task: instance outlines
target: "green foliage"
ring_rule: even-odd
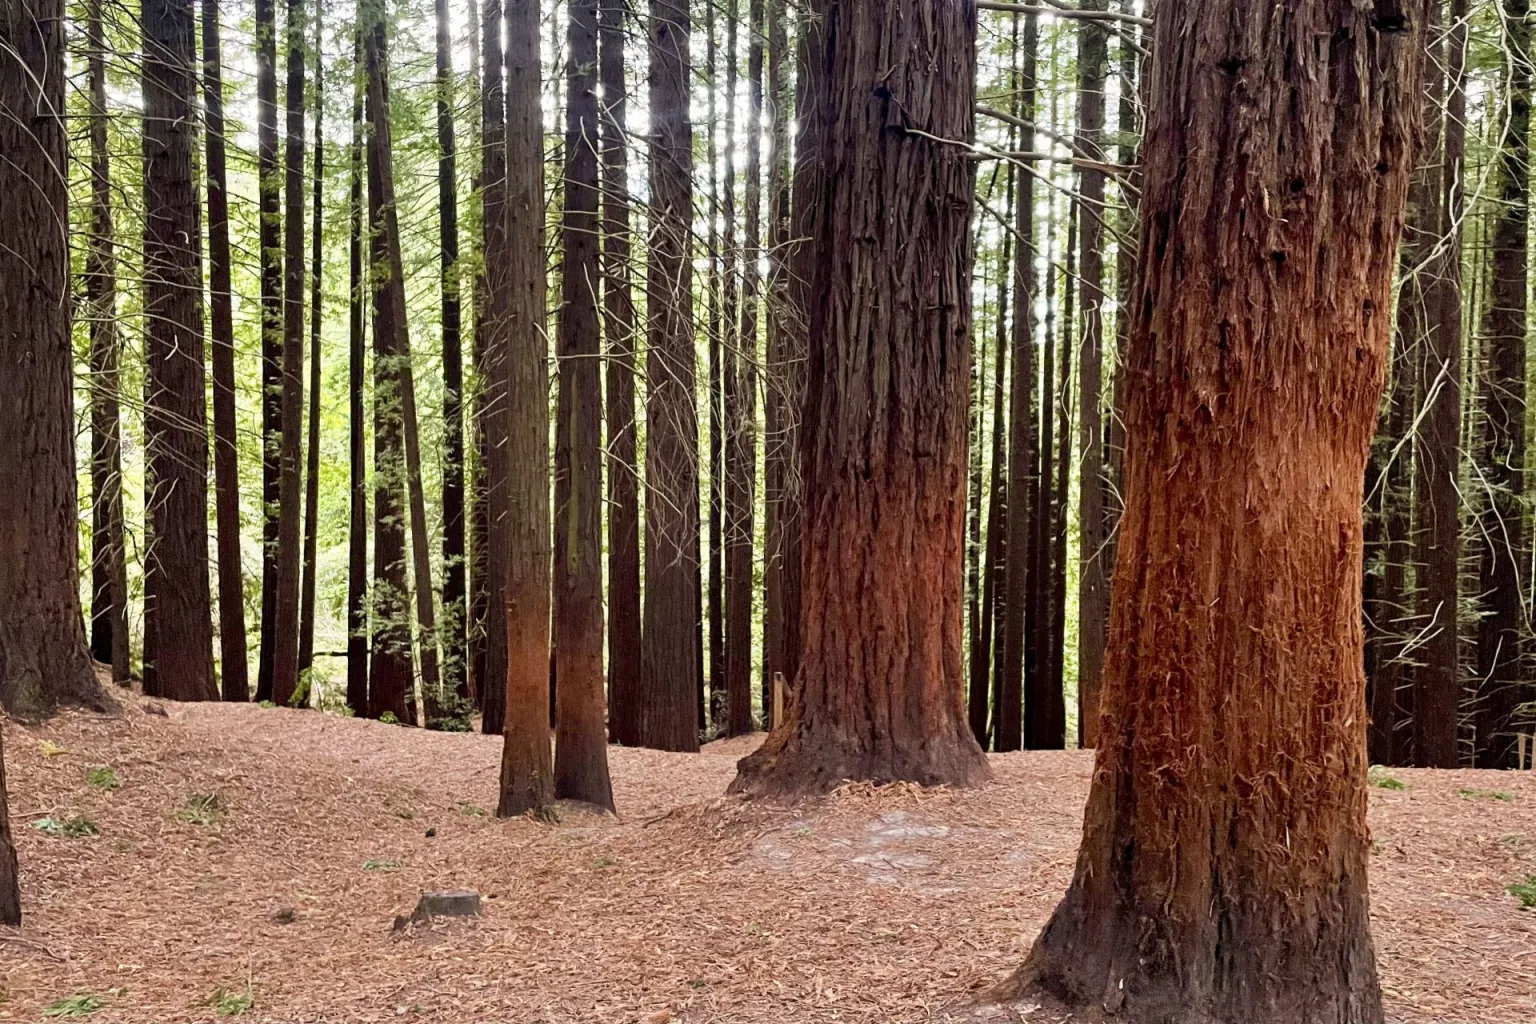
[[[237,1016],[252,1008],[256,1002],[251,988],[248,983],[244,991],[232,991],[223,986],[217,987],[207,1001],[219,1016]]]
[[[1523,907],[1527,909],[1536,909],[1536,875],[1531,875],[1521,882],[1512,883],[1506,887],[1507,891],[1518,899]]]
[[[277,704],[271,700],[263,700],[258,702],[258,706],[265,709],[272,709],[277,707]]]
[[[65,819],[60,819],[49,816],[34,822],[32,826],[47,835],[70,838],[100,835],[100,829],[94,821],[84,816],[76,816]]]
[[[399,724],[400,720],[392,711],[385,711],[379,716],[379,721],[385,724]]]
[[[436,706],[429,721],[429,728],[436,731],[466,733],[472,731],[474,708],[469,700],[450,690],[434,697]]]
[[[177,813],[178,820],[192,824],[204,826],[212,826],[223,819],[227,806],[221,795],[216,794],[194,794],[188,798],[186,803]]]
[[[108,791],[119,789],[122,785],[122,779],[112,766],[94,766],[87,769],[87,783],[93,787]]]
[[[363,867],[364,871],[380,871],[393,870],[399,867],[399,861],[391,859],[370,859],[364,862]]]
[[[1370,768],[1368,775],[1368,784],[1375,787],[1388,790],[1406,790],[1406,786],[1403,782],[1388,773],[1384,766],[1375,765]]]
[[[459,808],[459,812],[461,816],[470,817],[482,817],[486,816],[486,811],[478,806],[470,804],[462,804]]]
[[[50,758],[70,753],[68,749],[52,740],[44,739],[39,742],[39,750],[43,757]]]
[[[105,1001],[99,997],[91,994],[77,994],[56,1001],[42,1010],[43,1016],[59,1018],[68,1017],[82,1017],[90,1015],[105,1006]]]
[[[1504,802],[1512,802],[1514,798],[1512,793],[1505,791],[1464,788],[1458,790],[1458,795],[1465,799],[1486,799]]]

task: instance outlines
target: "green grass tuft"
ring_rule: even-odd
[[[1407,788],[1405,784],[1388,773],[1383,766],[1377,765],[1371,767],[1368,774],[1368,783],[1378,788],[1389,790],[1403,790]]]
[[[1527,909],[1536,909],[1536,875],[1530,875],[1522,882],[1512,883],[1506,887],[1507,891],[1518,899],[1523,907]]]
[[[122,779],[112,766],[93,766],[87,770],[87,783],[96,788],[108,791],[119,789],[122,785]]]
[[[176,814],[178,820],[192,824],[204,826],[211,826],[218,823],[224,816],[226,805],[220,794],[193,794]]]
[[[33,822],[33,827],[48,835],[71,838],[99,835],[101,830],[94,821],[84,816],[76,816],[65,819],[59,819],[49,816]]]
[[[1514,798],[1513,794],[1506,791],[1471,789],[1458,789],[1458,795],[1466,799],[1486,799],[1504,802],[1512,802]]]
[[[255,1004],[254,994],[248,985],[244,991],[232,991],[221,986],[214,990],[208,1002],[219,1016],[237,1016],[252,1008]]]
[[[76,995],[60,999],[43,1009],[43,1016],[59,1018],[66,1017],[82,1017],[90,1015],[105,1006],[105,1001],[95,995],[87,994],[76,994]]]
[[[371,871],[392,870],[399,867],[399,861],[391,859],[371,859],[364,862],[363,867],[364,871]]]

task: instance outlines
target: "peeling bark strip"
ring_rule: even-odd
[[[733,789],[770,794],[825,790],[848,778],[974,785],[989,777],[985,759],[968,726],[963,705],[962,555],[965,494],[973,170],[964,148],[936,141],[973,135],[975,15],[971,4],[891,0],[856,3],[821,0],[812,5],[823,29],[815,56],[826,74],[807,107],[810,153],[825,171],[805,194],[812,204],[813,280],[803,454],[805,475],[802,658],[787,722],[742,767]]]
[[[1075,1009],[1102,1008],[1136,1021],[1369,1024],[1383,1020],[1368,919],[1361,599],[1361,485],[1387,358],[1391,278],[1410,172],[1424,8],[1414,3],[1396,23],[1347,0],[1238,0],[1225,4],[1163,0],[1158,6],[1135,316],[1128,355],[1126,491],[1101,708],[1100,742],[1075,881],[1009,987],[1042,989]]]

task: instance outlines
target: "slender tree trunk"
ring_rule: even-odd
[[[263,572],[256,700],[265,701],[273,698],[276,645],[277,554],[279,527],[279,493],[283,383],[281,363],[284,327],[282,245],[281,179],[278,166],[276,22],[275,0],[254,0],[257,74],[259,229],[263,478]]]
[[[993,739],[989,726],[989,710],[992,704],[991,677],[981,638],[983,634],[982,529],[983,511],[983,479],[982,450],[984,443],[984,416],[985,394],[983,376],[987,347],[984,335],[978,337],[972,356],[967,428],[969,441],[967,508],[967,609],[969,626],[968,645],[968,692],[967,717],[972,733],[984,751],[990,747]]]
[[[1027,702],[1034,703],[1037,694],[1062,693],[1060,681],[1053,671],[1053,624],[1056,613],[1054,586],[1057,570],[1054,547],[1054,529],[1058,510],[1054,482],[1058,433],[1063,441],[1068,433],[1063,409],[1058,410],[1056,387],[1056,343],[1053,318],[1048,314],[1044,329],[1040,391],[1041,402],[1033,513],[1027,541],[1030,551],[1028,598],[1032,606],[1026,621],[1025,662]],[[1047,308],[1051,308],[1054,298],[1055,270],[1050,264],[1055,227],[1054,197],[1050,197],[1045,231],[1047,271],[1045,288]],[[1061,431],[1056,430],[1060,413]]]
[[[218,700],[219,693],[213,670],[211,607],[208,572],[206,399],[200,246],[187,242],[199,238],[198,196],[193,174],[195,54],[191,0],[144,0],[143,135],[145,207],[144,257],[146,342],[145,427],[146,526],[145,589],[145,693],[180,700]]]
[[[1138,303],[1128,351],[1126,494],[1094,774],[1074,882],[1009,989],[1041,989],[1073,1010],[1134,1020],[1309,1024],[1373,1024],[1383,1019],[1369,930],[1361,614],[1361,485],[1387,358],[1392,263],[1410,174],[1423,8],[1364,8],[1305,0],[1278,8],[1262,0],[1222,4],[1160,0],[1155,29],[1156,73],[1146,135]],[[1243,231],[1211,231],[1210,225],[1234,224],[1244,210]]]
[[[997,628],[1002,622],[1000,590],[1005,582],[1008,562],[1007,533],[1004,524],[1008,517],[1009,484],[1005,474],[1009,456],[1004,414],[1006,386],[1010,352],[1005,339],[1009,290],[1008,278],[1012,238],[1004,235],[997,296],[998,326],[992,394],[991,462],[982,581],[981,630],[979,638],[979,651],[973,652],[973,665],[979,665],[982,678],[992,680],[993,719],[990,731],[997,751],[1016,751],[1021,747],[1022,725],[1021,693],[1016,689],[1005,692],[1003,686],[1007,681],[1001,670],[1001,641]]]
[[[1109,608],[1106,514],[1102,372],[1103,356],[1102,306],[1104,297],[1102,243],[1105,187],[1103,171],[1085,166],[1079,173],[1079,223],[1082,350],[1079,366],[1081,411],[1079,421],[1080,478],[1079,693],[1083,746],[1097,746],[1098,698],[1101,683]],[[1078,125],[1074,148],[1092,160],[1101,161],[1108,34],[1102,21],[1083,20],[1078,24]],[[1042,724],[1042,734],[1032,738],[1031,746],[1061,747],[1064,739],[1056,734],[1060,720],[1049,714]],[[1107,11],[1107,0],[1083,0],[1083,10]]]
[[[354,78],[350,164],[349,229],[349,550],[347,613],[347,705],[357,717],[370,714],[368,601],[366,441],[364,415],[365,367],[365,339],[364,324],[366,293],[363,258],[364,96],[364,19],[358,18],[354,30]]]
[[[314,21],[315,74],[314,85],[314,170],[312,187],[310,298],[310,349],[303,541],[298,663],[302,703],[310,703],[316,610],[316,586],[318,534],[319,466],[322,371],[321,367],[323,182],[324,174],[323,119],[324,97],[322,88],[323,60],[321,49],[321,7],[317,4]]]
[[[3,756],[3,744],[0,744],[0,924],[19,928],[22,922],[18,861],[11,831]],[[3,37],[10,41],[9,32]]]
[[[403,290],[403,260],[392,256],[400,279],[400,351],[399,376],[407,490],[411,516],[410,534],[415,605],[422,686],[425,694],[439,694],[441,685],[439,672],[433,584],[431,576],[429,528],[427,522],[417,408],[409,341],[409,323],[406,317]],[[398,227],[393,233],[396,254],[399,249]],[[392,217],[395,209],[392,197],[388,207]]]
[[[1061,691],[1065,680],[1065,631],[1067,611],[1066,591],[1072,437],[1069,428],[1072,418],[1071,410],[1075,316],[1074,303],[1076,271],[1077,231],[1079,208],[1076,200],[1068,200],[1065,278],[1067,282],[1063,299],[1063,318],[1059,344],[1061,356],[1058,408],[1061,427],[1057,433],[1056,476],[1051,528],[1053,539],[1050,609],[1049,687]],[[1079,695],[1079,745],[1082,746],[1083,710],[1080,690]],[[1047,338],[1054,338],[1054,331],[1046,329]],[[1047,291],[1054,295],[1055,287],[1048,287]]]
[[[694,405],[695,381],[690,247],[692,151],[692,131],[689,116],[689,14],[685,0],[649,0],[650,96],[651,257],[648,265],[647,300],[649,322],[647,420],[645,572],[642,684],[645,702],[640,718],[639,745],[678,752],[698,750],[700,725],[695,683],[700,675],[698,557],[698,430]]]
[[[90,114],[91,224],[84,277],[90,337],[89,386],[91,437],[92,536],[90,645],[94,660],[112,665],[113,680],[126,684],[130,678],[130,651],[127,621],[127,590],[122,485],[120,390],[119,370],[121,338],[117,323],[116,272],[109,155],[107,146],[106,51],[100,0],[89,0],[87,31]]]
[[[1060,746],[1066,720],[1061,689],[1052,689],[1039,669],[1035,624],[1042,612],[1037,581],[1044,576],[1036,524],[1044,519],[1034,396],[1036,385],[1034,300],[1036,295],[1034,225],[1034,174],[1022,174],[1014,212],[1018,251],[1014,264],[1015,311],[1012,332],[1012,365],[1008,472],[1007,563],[1000,659],[1003,693],[1010,695],[1010,711],[1021,694],[1024,699],[1023,739],[1029,747]],[[1030,13],[1025,20],[1020,60],[1018,118],[1032,125],[1036,111],[1036,55],[1038,40],[1038,16]],[[1043,449],[1048,452],[1050,441],[1047,433]]]
[[[600,127],[602,143],[602,266],[604,313],[608,477],[608,640],[609,731],[612,742],[633,744],[641,700],[641,620],[638,465],[635,399],[635,316],[631,278],[630,200],[627,184],[628,175],[625,56],[625,5],[617,0],[603,0],[599,12],[599,67],[604,106]]]
[[[1414,705],[1415,763],[1421,766],[1448,768],[1459,766],[1460,698],[1458,623],[1460,536],[1459,442],[1461,427],[1461,232],[1465,94],[1467,0],[1450,0],[1445,45],[1447,94],[1443,134],[1437,245],[1424,294],[1428,323],[1420,377],[1425,397],[1415,454],[1419,517],[1416,559],[1422,567],[1419,614],[1422,636],[1421,664],[1416,672]]]
[[[744,229],[741,250],[740,328],[732,347],[727,391],[726,480],[726,655],[725,678],[728,708],[727,735],[743,735],[752,731],[752,666],[755,527],[759,261],[761,257],[761,131],[763,96],[763,0],[750,0],[748,60],[749,96],[744,194]]]
[[[388,52],[383,0],[365,0],[363,11],[365,40],[368,188],[370,232],[370,271],[373,298],[374,368],[375,529],[372,655],[369,684],[369,717],[379,718],[388,713],[401,723],[415,723],[410,615],[406,565],[406,530],[405,377],[408,358],[404,288],[392,172],[392,148],[387,85]]]
[[[467,690],[465,535],[465,497],[461,323],[462,319],[457,190],[457,147],[453,110],[454,97],[449,0],[436,0],[436,41],[439,220],[441,268],[441,318],[443,377],[442,553],[444,574],[440,636],[443,652],[443,680],[439,706],[449,693],[457,695]]]
[[[65,105],[65,20],[62,0],[16,0],[0,8],[0,160],[0,328],[0,367],[4,367],[6,397],[0,406],[0,548],[0,690],[0,703],[10,715],[27,719],[44,718],[62,703],[104,708],[105,704],[90,662],[80,607],[71,343],[67,303],[70,269],[67,234],[66,129],[61,115]],[[15,862],[0,778],[0,922],[18,924],[20,917]],[[164,104],[158,89],[149,98]]]
[[[557,692],[555,795],[613,809],[613,800],[606,756],[601,545],[601,398],[599,388],[599,291],[600,279],[598,221],[598,0],[576,0],[567,7],[568,72],[562,247],[565,253],[558,339],[559,384],[556,457],[554,613]],[[535,75],[528,102],[530,140],[539,139],[537,34],[527,42],[527,58]],[[547,672],[547,662],[529,660],[529,678]],[[526,712],[543,723],[543,711],[531,701]],[[548,437],[542,406],[536,432]],[[542,219],[543,205],[531,205],[529,215]],[[542,267],[542,247],[534,247],[532,254]],[[547,483],[539,462],[541,497]],[[535,16],[527,24],[536,32]],[[537,359],[542,374],[543,353]]]
[[[1530,55],[1531,30],[1529,0],[1504,0],[1504,55],[1507,92],[1502,110],[1504,129],[1498,160],[1499,203],[1493,227],[1491,288],[1484,329],[1488,365],[1483,404],[1482,468],[1489,494],[1480,531],[1480,587],[1488,613],[1480,620],[1476,758],[1477,767],[1514,768],[1516,748],[1511,721],[1519,705],[1533,698],[1523,659],[1526,622],[1519,570],[1528,563],[1523,503],[1526,448],[1526,360],[1531,68]]]
[[[472,223],[470,241],[473,251],[471,378],[466,393],[470,414],[470,434],[467,464],[468,535],[467,540],[468,593],[466,615],[466,675],[463,694],[477,711],[482,705],[486,648],[486,606],[488,599],[486,564],[489,527],[487,511],[485,394],[486,382],[486,280],[484,223]],[[471,93],[480,99],[481,105],[471,106],[471,152],[481,154],[480,163],[471,162],[471,195],[483,199],[484,131],[482,120],[484,97],[480,67],[482,57],[480,9],[475,0],[468,0],[469,49],[475,61]]]
[[[724,579],[725,551],[724,517],[726,344],[722,322],[731,323],[729,312],[722,309],[733,286],[729,269],[728,238],[722,247],[721,224],[732,225],[735,209],[723,210],[716,147],[719,119],[716,109],[718,92],[716,10],[718,3],[705,3],[707,43],[708,117],[707,153],[709,180],[708,383],[709,419],[709,547],[707,631],[709,640],[708,673],[710,690],[720,694],[725,673]],[[724,131],[728,161],[732,147],[734,74],[728,75],[731,94],[725,105],[730,122]],[[734,176],[730,167],[724,176],[727,196],[734,194]],[[719,718],[719,708],[713,716],[701,704],[701,722]],[[727,13],[727,25],[733,24],[735,7]],[[733,44],[728,49],[728,65],[735,52]]]
[[[810,13],[823,23],[812,57],[826,69],[803,116],[815,125],[802,158],[820,161],[810,236],[815,252],[805,429],[804,655],[785,725],[743,763],[733,789],[769,794],[825,790],[848,778],[973,785],[989,777],[986,761],[966,722],[963,700],[963,560],[967,369],[969,362],[973,168],[965,149],[946,141],[973,137],[975,9],[965,4],[926,5],[907,0],[857,4],[817,0]],[[900,296],[902,301],[869,305],[871,295]]]
[[[507,646],[508,607],[506,593],[510,536],[508,502],[509,456],[506,444],[509,426],[508,353],[511,342],[511,264],[514,258],[508,243],[507,107],[505,102],[502,40],[504,19],[501,0],[485,0],[482,28],[482,215],[485,312],[483,318],[479,373],[481,379],[480,428],[484,433],[482,455],[485,519],[484,552],[484,654],[476,675],[481,691],[483,733],[502,734],[508,677]]]

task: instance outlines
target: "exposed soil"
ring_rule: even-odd
[[[0,929],[0,1018],[36,1020],[56,1000],[87,993],[102,1001],[91,1021],[169,1022],[216,1020],[250,1000],[239,1021],[696,1022],[1048,1020],[1028,1005],[978,1011],[968,1004],[1017,965],[1069,880],[1092,760],[1079,750],[992,756],[996,782],[975,792],[847,786],[821,801],[787,809],[720,796],[756,737],[709,745],[699,756],[610,748],[618,818],[566,807],[556,823],[494,819],[500,741],[250,705],[173,705],[132,697],[115,717],[69,712],[36,729],[6,722],[4,738],[27,921],[19,932]],[[1536,916],[1504,888],[1536,873],[1536,773],[1393,771],[1406,789],[1371,788],[1373,927],[1391,1021],[1526,1024],[1536,1003]],[[424,891],[466,888],[483,894],[484,917],[391,928]],[[99,835],[46,835],[34,822],[90,820]],[[105,790],[88,781],[92,766],[111,766],[122,786]]]

